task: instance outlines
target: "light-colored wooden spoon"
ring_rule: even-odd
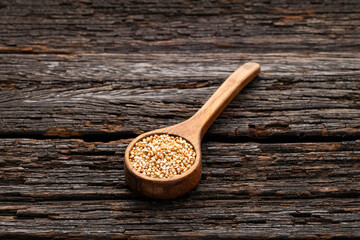
[[[201,177],[201,140],[208,129],[214,121],[232,100],[251,80],[257,76],[260,71],[260,64],[249,62],[240,67],[233,73],[226,80],[195,115],[185,121],[175,125],[152,131],[142,134],[134,139],[128,146],[125,153],[125,161],[124,165],[125,171],[125,178],[127,183],[132,190],[144,196],[157,199],[172,199],[183,195],[197,186]],[[182,174],[166,179],[155,178],[149,177],[136,171],[132,166],[129,160],[130,153],[135,143],[144,138],[154,134],[167,134],[179,136],[190,142],[194,147],[196,154],[195,162],[191,168]]]

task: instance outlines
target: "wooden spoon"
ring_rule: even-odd
[[[217,90],[196,114],[187,120],[178,124],[142,134],[134,139],[128,146],[125,153],[125,178],[127,183],[132,190],[144,196],[157,199],[172,199],[183,195],[197,186],[201,177],[201,142],[204,135],[214,121],[232,100],[251,80],[257,76],[260,71],[260,64],[249,62],[240,67],[233,73],[226,80]],[[190,142],[194,147],[196,154],[196,158],[194,164],[188,171],[170,178],[165,179],[149,177],[136,171],[132,166],[129,160],[129,156],[134,144],[140,140],[154,134],[167,134],[180,136]]]

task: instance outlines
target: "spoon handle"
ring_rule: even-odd
[[[200,129],[200,138],[202,139],[204,135],[208,129],[215,120],[222,112],[226,107],[241,90],[253,79],[257,76],[260,71],[260,65],[256,63],[252,62],[248,62],[241,66],[226,79],[226,80],[216,91],[208,100],[197,113],[190,118],[188,123],[191,123],[193,129],[195,128]]]

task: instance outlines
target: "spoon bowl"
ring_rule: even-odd
[[[251,80],[257,76],[260,70],[260,64],[249,62],[240,67],[232,74],[228,78],[217,90],[197,113],[187,120],[178,124],[144,133],[135,138],[128,146],[125,152],[125,161],[124,165],[125,173],[125,179],[129,187],[134,191],[146,197],[157,199],[171,199],[176,198],[188,192],[197,186],[201,177],[201,141],[208,128],[232,100]],[[170,178],[155,178],[147,176],[135,170],[130,163],[130,153],[135,144],[142,139],[155,134],[167,134],[182,137],[193,145],[196,155],[195,161],[189,170],[179,175],[176,175]]]

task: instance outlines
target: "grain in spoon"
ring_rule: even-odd
[[[128,146],[125,152],[125,161],[124,165],[125,173],[125,179],[130,188],[134,191],[144,196],[157,199],[172,199],[183,195],[197,186],[201,177],[201,142],[204,135],[210,126],[237,94],[253,79],[257,76],[260,71],[260,65],[253,62],[249,62],[241,66],[226,79],[226,80],[200,109],[190,118],[185,121],[175,125],[147,132],[136,137]],[[162,136],[167,136],[180,137],[190,143],[195,151],[196,155],[195,159],[191,167],[186,171],[178,175],[173,176],[169,178],[160,178],[148,176],[136,170],[132,165],[130,161],[130,155],[131,151],[139,141],[156,136]]]

